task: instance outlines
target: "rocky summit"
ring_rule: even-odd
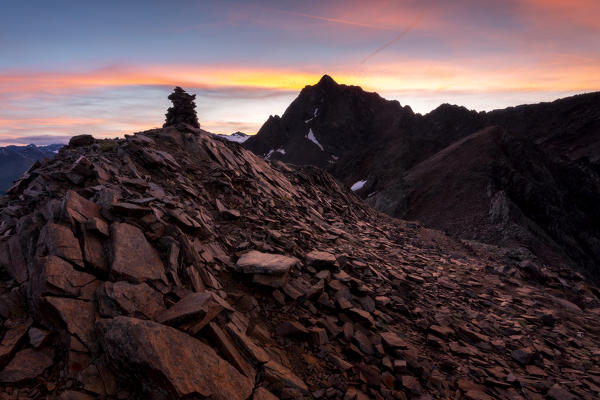
[[[327,173],[312,167],[297,167],[259,157],[235,143],[217,137],[182,122],[178,126],[146,131],[117,140],[77,138],[53,159],[37,163],[0,200],[0,399],[254,399],[472,399],[597,399],[600,395],[600,291],[571,269],[548,269],[526,254],[472,241],[468,242],[375,212]]]

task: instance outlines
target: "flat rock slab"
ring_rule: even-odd
[[[33,379],[40,375],[53,364],[54,352],[54,348],[45,348],[40,350],[29,348],[19,351],[8,365],[0,372],[0,382],[7,383],[17,383]]]
[[[237,262],[236,266],[238,270],[244,273],[249,274],[282,275],[286,273],[301,261],[294,257],[275,254],[264,253],[254,250],[253,250],[242,255]]]
[[[199,293],[191,293],[157,316],[157,321],[163,324],[172,325],[203,317],[207,312],[208,304],[212,298],[212,294],[208,292],[203,292]]]
[[[312,266],[318,269],[327,268],[332,268],[337,267],[337,262],[336,257],[332,254],[328,252],[313,250],[306,255],[306,264]]]
[[[213,349],[202,342],[173,328],[149,321],[126,317],[118,317],[113,319],[99,321],[97,325],[100,332],[102,346],[110,360],[121,368],[122,372],[127,374],[138,380],[151,398],[168,398],[194,397],[199,396],[203,398],[240,400],[249,399],[255,384],[235,369],[231,364],[219,357]]]
[[[382,340],[385,346],[386,346],[393,349],[398,348],[407,348],[408,344],[406,340],[400,337],[395,333],[391,332],[384,332],[380,334]]]
[[[113,254],[111,273],[117,277],[127,280],[134,283],[139,283],[148,280],[159,280],[168,283],[164,270],[164,265],[155,249],[149,244],[142,231],[138,228],[132,225],[124,223],[115,223],[111,225],[111,234]]]

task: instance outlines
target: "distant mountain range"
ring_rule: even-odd
[[[12,185],[14,181],[18,179],[35,161],[47,158],[53,158],[63,145],[61,144],[55,144],[44,146],[38,146],[32,144],[25,146],[12,146],[0,147],[0,194],[4,194]]]
[[[462,238],[509,246],[531,252],[552,265],[578,266],[600,277],[600,98],[600,92],[579,95],[547,103],[526,105],[488,112],[475,112],[459,106],[444,104],[426,115],[416,114],[408,107],[353,86],[339,85],[326,74],[316,85],[305,87],[281,117],[271,116],[256,135],[244,142],[245,147],[269,159],[304,165],[313,165],[326,169],[376,208],[395,217],[419,221]]]

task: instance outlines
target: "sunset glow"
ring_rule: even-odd
[[[325,72],[341,83],[357,85],[425,113],[445,102],[457,103],[480,111],[523,103],[545,101],[576,93],[600,90],[600,7],[600,3],[588,0],[579,2],[528,0],[505,2],[472,1],[455,2],[377,1],[279,3],[275,2],[184,2],[177,6],[151,2],[144,17],[137,12],[145,3],[128,2],[124,7],[43,2],[27,6],[10,5],[0,18],[0,40],[5,50],[0,62],[0,143],[27,143],[33,136],[54,135],[58,138],[87,131],[99,136],[113,136],[162,125],[171,87],[177,84],[198,95],[198,113],[203,129],[226,134],[238,130],[254,134],[270,114],[281,114],[303,86],[316,83]],[[35,7],[37,18],[22,23],[30,7]]]

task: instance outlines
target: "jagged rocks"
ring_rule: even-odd
[[[113,223],[111,227],[112,250],[113,254],[111,266],[111,273],[116,277],[124,279],[134,283],[139,283],[147,280],[151,281],[156,280],[166,283],[167,281],[164,270],[164,265],[157,253],[155,249],[150,246],[143,233],[140,229],[132,225],[124,223]]]
[[[207,398],[239,400],[247,399],[252,393],[253,383],[227,362],[218,356],[213,349],[202,342],[175,329],[154,322],[125,317],[118,317],[111,320],[102,320],[98,322],[102,346],[111,361],[124,373],[141,382],[148,398],[157,399],[177,398],[189,396],[201,396]]]

